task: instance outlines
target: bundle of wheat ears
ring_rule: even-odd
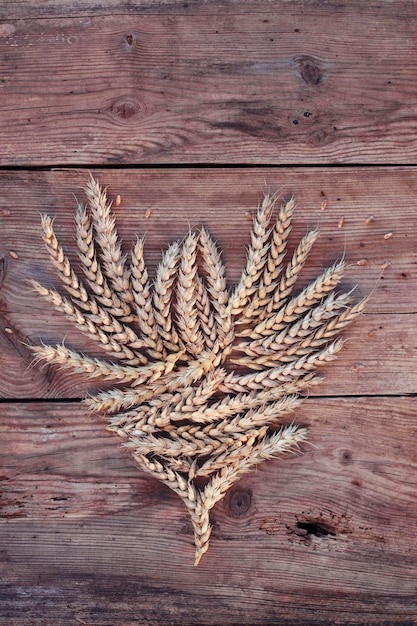
[[[255,214],[246,264],[236,288],[227,290],[225,271],[217,245],[204,227],[169,245],[151,282],[144,261],[144,240],[138,238],[129,256],[123,253],[105,190],[92,177],[86,186],[87,205],[78,204],[75,217],[76,239],[83,279],[76,275],[55,234],[51,217],[42,216],[43,239],[68,295],[63,295],[32,280],[33,287],[80,330],[107,352],[110,360],[88,357],[63,345],[33,347],[37,359],[118,384],[115,388],[83,400],[91,410],[109,415],[109,430],[124,438],[140,468],[161,481],[180,496],[191,517],[194,530],[196,566],[207,549],[211,530],[209,512],[240,477],[260,462],[296,449],[306,438],[306,429],[282,420],[299,406],[305,392],[320,381],[315,368],[333,360],[343,345],[338,333],[361,313],[368,299],[353,304],[351,293],[334,293],[346,267],[343,261],[334,264],[294,296],[294,287],[319,232],[315,229],[304,236],[288,261],[284,259],[295,205],[294,198],[283,203],[271,224],[276,198],[267,193]]]

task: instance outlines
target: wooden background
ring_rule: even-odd
[[[417,3],[411,0],[330,2],[247,0],[133,0],[129,2],[3,0],[0,7],[0,562],[0,624],[9,626],[183,624],[417,624],[416,547],[417,515],[416,393],[417,389],[417,158],[416,51]],[[98,386],[50,367],[33,366],[26,342],[65,342],[96,355],[98,350],[30,290],[26,280],[32,276],[49,285],[57,284],[40,237],[39,212],[49,212],[70,258],[76,257],[73,235],[74,194],[81,199],[89,170],[108,188],[110,197],[123,197],[116,216],[119,231],[127,248],[138,233],[146,233],[146,258],[152,272],[164,247],[191,227],[206,224],[223,249],[231,286],[237,280],[249,242],[250,216],[266,186],[297,197],[298,208],[291,243],[316,224],[322,233],[303,276],[304,282],[344,254],[350,265],[344,287],[357,286],[358,297],[375,290],[366,313],[346,334],[349,338],[337,361],[326,368],[325,381],[305,402],[294,419],[309,426],[312,440],[304,455],[265,463],[241,481],[212,512],[214,529],[210,549],[198,568],[193,567],[192,533],[185,509],[175,494],[142,473],[97,416],[88,415],[79,400]]]

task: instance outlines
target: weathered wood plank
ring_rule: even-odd
[[[357,0],[349,3],[263,2],[195,2],[83,3],[55,2],[43,3],[17,2],[3,4],[3,22],[0,29],[0,55],[2,59],[0,123],[1,165],[163,163],[394,163],[415,162],[417,151],[415,127],[414,66],[415,3],[405,0],[375,4]]]
[[[391,168],[297,169],[218,169],[101,171],[96,173],[103,184],[109,184],[109,197],[122,196],[121,206],[116,209],[119,232],[128,250],[137,235],[146,232],[146,258],[152,274],[163,250],[172,240],[183,236],[189,227],[207,226],[223,249],[231,285],[235,283],[244,264],[250,229],[248,217],[255,207],[265,183],[288,196],[295,192],[299,206],[291,239],[293,246],[310,226],[319,225],[322,233],[303,275],[303,285],[322,269],[344,254],[350,265],[344,285],[347,289],[357,284],[358,298],[376,288],[366,314],[346,333],[350,338],[338,360],[327,368],[325,385],[316,389],[318,393],[327,395],[369,393],[410,393],[416,390],[416,350],[415,317],[417,302],[415,289],[411,288],[417,278],[416,200],[417,194],[416,168]],[[65,336],[68,347],[98,355],[100,350],[71,327],[64,317],[32,292],[26,281],[34,277],[48,285],[59,284],[40,237],[39,212],[46,211],[55,218],[56,231],[69,255],[76,263],[76,253],[73,236],[74,192],[81,200],[88,174],[84,171],[54,171],[50,172],[2,172],[0,176],[1,192],[0,219],[0,258],[2,262],[2,283],[0,289],[0,361],[3,373],[0,389],[1,397],[78,397],[95,388],[84,380],[50,368],[30,367],[31,357],[24,343],[30,341],[60,342]],[[386,260],[392,263],[379,282],[380,267]],[[337,228],[340,216],[345,216],[344,228]],[[367,258],[367,266],[357,266],[357,260]],[[374,222],[366,224],[369,214],[374,214]],[[383,239],[386,232],[393,232],[393,238]],[[325,197],[329,206],[320,210]]]
[[[344,333],[347,342],[337,360],[319,369],[324,378],[321,385],[309,391],[311,395],[403,394],[414,393],[417,388],[417,353],[416,314],[388,315],[366,314]],[[106,388],[110,388],[112,384],[89,380],[84,376],[41,364],[33,364],[33,357],[28,348],[20,343],[19,338],[27,344],[31,330],[26,334],[17,333],[11,336],[3,331],[0,337],[0,362],[2,366],[2,378],[0,384],[0,396],[4,398],[79,398]],[[62,319],[60,314],[51,312],[46,303],[45,308],[37,321],[37,326],[48,328],[47,332],[40,330],[33,336],[33,342],[38,344],[42,341],[54,345],[65,339],[66,346],[89,355],[107,358],[93,341],[87,339]],[[28,313],[18,317],[20,324],[33,325]]]
[[[99,417],[86,420],[78,405],[43,403],[1,405],[0,455],[3,459],[0,534],[3,601],[0,605],[0,618],[15,626],[30,608],[32,624],[72,624],[77,622],[98,625],[113,623],[252,624],[282,623],[286,624],[355,623],[359,624],[412,623],[417,617],[415,602],[415,567],[416,557],[414,525],[417,513],[417,460],[415,446],[415,398],[371,399],[307,399],[295,418],[310,427],[312,447],[305,445],[305,455],[261,464],[257,470],[243,479],[213,511],[214,532],[210,550],[197,569],[192,566],[192,537],[186,514],[176,496],[137,470],[127,452],[117,446],[117,438],[104,432]]]
[[[92,1],[68,0],[43,0],[42,4],[38,5],[31,0],[3,0],[3,16],[12,19],[44,19],[48,17],[60,18],[64,17],[106,15],[168,15],[172,13],[182,15],[207,15],[216,16],[261,13],[271,14],[271,10],[278,3],[273,0],[213,0],[203,3],[198,0],[190,0],[186,2],[182,0],[136,0],[129,2],[125,2],[118,0],[100,0],[99,4]],[[308,3],[304,0],[293,0],[292,4],[300,16],[314,15],[318,9],[336,11],[343,14],[359,7],[369,20],[378,8],[383,15],[392,15],[392,1],[379,6],[368,0],[352,0],[348,6],[334,4],[329,7]],[[401,0],[395,3],[397,7],[396,13],[400,19],[415,18],[413,0]]]

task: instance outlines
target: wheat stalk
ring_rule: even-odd
[[[32,280],[33,288],[115,361],[85,355],[62,344],[33,346],[34,359],[119,385],[83,400],[90,410],[108,415],[108,430],[122,438],[141,469],[164,483],[182,499],[193,523],[196,565],[207,550],[211,532],[210,511],[238,479],[259,462],[297,449],[307,436],[306,429],[285,422],[286,416],[295,412],[307,391],[321,381],[316,369],[334,359],[344,343],[338,334],[364,311],[368,298],[353,303],[352,293],[335,294],[346,267],[343,262],[334,264],[294,295],[295,286],[319,232],[311,231],[300,241],[288,263],[285,259],[295,206],[294,198],[282,204],[271,227],[276,196],[266,193],[254,219],[246,265],[235,289],[229,293],[224,266],[216,243],[206,229],[187,233],[183,240],[171,244],[163,255],[152,284],[144,260],[144,238],[137,238],[130,255],[124,254],[106,193],[93,178],[86,184],[88,207],[78,203],[75,219],[75,236],[84,282],[79,278],[59,242],[50,217],[41,216],[42,238],[68,296]]]

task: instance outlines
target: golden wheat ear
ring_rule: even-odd
[[[32,287],[100,348],[109,359],[86,356],[62,344],[34,346],[35,364],[41,361],[120,385],[83,400],[88,409],[109,416],[107,429],[122,439],[140,468],[175,492],[182,500],[193,524],[196,566],[208,549],[211,532],[210,511],[236,481],[260,462],[297,450],[307,437],[306,429],[285,421],[299,407],[309,389],[321,382],[316,369],[336,358],[344,343],[338,334],[362,313],[369,298],[354,303],[352,293],[336,293],[345,269],[343,261],[330,266],[305,288],[295,291],[301,272],[319,233],[311,230],[297,245],[290,259],[285,260],[295,205],[294,197],[282,204],[273,222],[276,195],[266,194],[254,218],[246,264],[236,288],[229,291],[221,255],[213,238],[203,226],[199,233],[188,232],[182,241],[171,242],[163,255],[152,283],[144,259],[144,238],[138,238],[130,255],[124,254],[106,191],[92,177],[86,185],[87,205],[78,204],[75,215],[75,236],[82,279],[72,266],[56,236],[51,217],[41,216],[42,236],[66,295],[32,281]]]

